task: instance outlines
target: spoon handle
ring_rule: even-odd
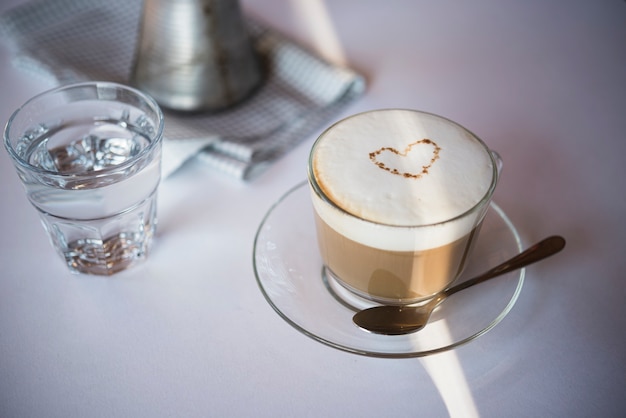
[[[565,239],[560,236],[551,236],[530,247],[526,250],[516,256],[505,262],[472,279],[466,281],[446,290],[440,294],[444,298],[472,286],[483,282],[495,277],[524,267],[548,257],[562,250],[565,245]]]

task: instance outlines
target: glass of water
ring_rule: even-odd
[[[4,144],[15,166],[30,201],[37,210],[53,245],[63,258],[72,272],[102,275],[111,275],[143,260],[147,257],[156,226],[156,207],[157,191],[161,175],[161,157],[163,126],[163,115],[157,103],[150,97],[130,87],[108,82],[84,82],[60,87],[36,96],[28,101],[11,116],[4,131]]]

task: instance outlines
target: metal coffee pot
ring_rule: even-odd
[[[238,0],[144,0],[137,47],[131,77],[131,84],[151,95],[164,108],[182,111],[215,111],[234,105],[248,96],[262,81],[262,72],[259,58],[252,44],[243,19]]]

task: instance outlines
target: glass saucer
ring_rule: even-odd
[[[525,269],[509,273],[487,283],[469,288],[452,296],[437,308],[426,327],[412,334],[392,336],[374,334],[357,327],[351,319],[356,311],[365,307],[346,295],[325,277],[323,264],[317,248],[316,235],[308,185],[306,180],[290,190],[272,206],[262,221],[255,238],[253,260],[257,281],[267,301],[285,321],[304,334],[324,344],[344,351],[367,356],[390,358],[419,357],[448,350],[469,342],[484,334],[498,324],[513,307],[522,289]],[[456,282],[461,282],[487,270],[520,252],[522,248],[519,236],[513,224],[496,204],[491,203],[471,258],[464,273]]]

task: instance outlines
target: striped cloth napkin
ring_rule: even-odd
[[[275,31],[248,19],[250,33],[257,49],[267,63],[266,79],[262,87],[250,98],[230,109],[216,113],[185,114],[165,112],[165,135],[163,157],[164,177],[172,173],[191,158],[197,158],[220,171],[245,180],[254,178],[270,164],[318,129],[365,91],[365,79],[352,70],[327,63]],[[113,81],[128,84],[134,55],[142,4],[139,0],[38,0],[16,7],[0,16],[0,39],[9,45],[15,65],[53,79],[54,83],[63,84],[88,80]]]

